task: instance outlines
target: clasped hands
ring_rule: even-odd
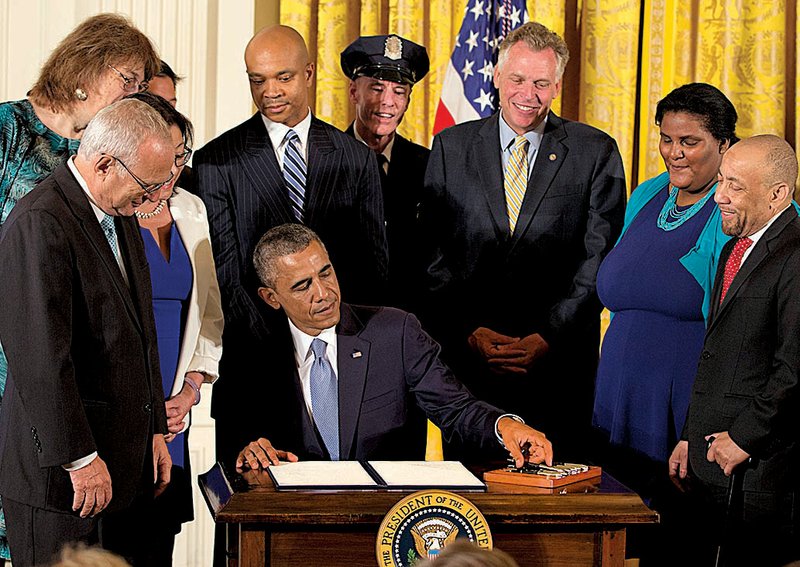
[[[536,333],[522,338],[503,335],[485,327],[479,327],[468,338],[469,345],[475,351],[487,362],[491,371],[498,374],[523,374],[527,372],[536,360],[548,352],[549,346],[540,334]]]
[[[736,467],[751,456],[745,451],[730,437],[729,433],[726,431],[709,434],[704,437],[708,445],[706,456],[707,462],[716,462],[726,476],[730,476]],[[683,440],[678,442],[669,459],[669,474],[674,484],[683,490],[682,482],[688,477],[688,441]]]

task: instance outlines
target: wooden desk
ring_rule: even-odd
[[[375,548],[378,528],[385,515],[406,493],[383,491],[356,492],[330,491],[276,492],[268,473],[248,471],[243,475],[227,474],[218,464],[198,480],[215,521],[238,526],[238,566],[246,567],[302,565],[325,567],[377,567]],[[520,565],[545,565],[549,567],[623,566],[625,554],[625,530],[628,525],[658,522],[657,514],[645,506],[638,496],[604,473],[601,479],[567,486],[557,490],[490,484],[487,493],[461,493],[480,509],[490,526],[495,546],[512,555]]]

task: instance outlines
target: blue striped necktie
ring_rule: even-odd
[[[324,441],[332,461],[339,461],[339,419],[338,396],[338,384],[331,365],[326,356],[326,342],[316,337],[312,342],[310,349],[314,355],[315,359],[311,366],[310,375],[311,398],[314,421]]]
[[[295,131],[291,129],[286,133],[284,140],[285,150],[283,164],[283,175],[289,190],[289,196],[292,203],[292,209],[295,217],[301,224],[304,220],[305,194],[307,172],[307,168],[305,160],[300,152],[299,143],[299,137]]]

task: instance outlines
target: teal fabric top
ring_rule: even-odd
[[[723,247],[730,237],[722,232],[720,208],[715,208],[702,231],[694,247],[687,252],[680,260],[681,263],[703,289],[704,293],[702,312],[707,322],[709,317],[711,296],[719,257]],[[634,219],[644,206],[662,190],[666,190],[669,183],[669,174],[665,172],[640,184],[632,193],[628,202],[621,239]],[[793,201],[796,210],[800,216],[800,205]],[[712,196],[717,187],[717,183],[710,190]]]
[[[707,321],[709,314],[711,295],[719,257],[723,246],[731,238],[722,232],[721,219],[719,209],[715,208],[702,230],[694,247],[689,250],[680,260],[683,267],[687,270],[703,289],[704,297],[702,308],[702,312]],[[669,179],[669,173],[665,172],[640,184],[632,193],[627,206],[621,239],[634,219],[644,206],[662,190],[667,190]],[[709,190],[712,194],[716,191],[717,183]]]
[[[55,168],[77,152],[79,140],[62,137],[45,126],[36,115],[30,103],[25,100],[0,103],[0,226],[4,223],[16,203],[52,172]]]

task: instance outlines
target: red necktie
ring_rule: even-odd
[[[737,240],[725,266],[722,289],[720,297],[720,303],[722,303],[733,280],[740,268],[743,256],[746,250],[752,245],[753,241],[748,236]]]

